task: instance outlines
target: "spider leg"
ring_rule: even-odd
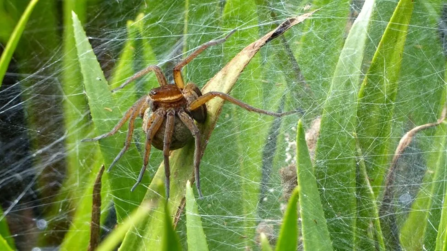
[[[292,114],[297,113],[297,111],[293,111],[281,113],[279,113],[268,111],[253,107],[237,99],[236,99],[225,93],[219,92],[209,92],[190,103],[188,107],[188,110],[196,110],[210,100],[216,97],[219,97],[223,99],[241,107],[248,111],[250,111],[254,112],[271,116],[280,117]]]
[[[141,110],[145,110],[147,107],[147,103],[143,103],[143,105],[139,107],[141,108],[139,109],[134,109],[129,121],[128,131],[124,145],[124,146],[119,153],[115,158],[107,170],[108,173],[116,163],[123,155],[128,149],[131,143],[132,138],[134,129],[134,124],[135,120],[138,116]],[[151,122],[151,120],[148,121]]]
[[[122,84],[118,87],[112,90],[112,93],[123,88],[131,82],[145,75],[150,72],[155,72],[157,79],[161,87],[162,86],[167,85],[167,81],[160,67],[153,65],[151,65],[140,71],[136,73],[128,79]]]
[[[81,142],[97,141],[104,138],[114,135],[124,124],[129,118],[134,119],[133,116],[137,116],[142,107],[146,104],[147,105],[146,101],[145,103],[147,97],[145,96],[144,96],[138,100],[133,106],[128,109],[122,118],[115,126],[111,131],[102,135],[93,138],[89,138],[81,140]],[[129,126],[129,130],[132,128],[133,131],[133,128]]]
[[[165,181],[166,197],[169,198],[170,194],[170,171],[169,154],[172,137],[174,129],[175,116],[175,112],[173,109],[169,109],[167,113],[166,125],[164,137],[163,152],[164,159],[165,175]]]
[[[181,72],[181,69],[195,58],[206,49],[214,45],[216,45],[224,42],[237,30],[233,30],[223,38],[218,40],[212,40],[202,45],[191,54],[188,56],[174,67],[173,71],[174,81],[176,84],[178,88],[183,89],[184,87],[184,83]]]
[[[144,155],[143,165],[140,171],[137,181],[131,189],[131,191],[134,191],[137,186],[141,181],[149,161],[152,140],[155,134],[161,126],[164,119],[165,111],[164,111],[160,109],[153,113],[154,119],[148,121],[152,121],[152,123],[147,131],[146,136],[145,152]]]
[[[200,176],[199,169],[201,158],[200,136],[200,132],[194,121],[186,112],[182,111],[181,110],[178,114],[180,119],[187,127],[191,132],[195,140],[194,164],[195,172],[195,177],[196,185],[199,195],[199,197],[203,197],[201,190],[200,183]]]

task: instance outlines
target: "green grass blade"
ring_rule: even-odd
[[[131,230],[137,225],[138,225],[141,220],[143,220],[154,206],[153,203],[143,202],[140,207],[130,214],[128,218],[127,218],[116,228],[112,231],[102,243],[98,246],[97,251],[104,251],[115,250],[123,240],[127,232]],[[123,245],[119,248],[122,250],[131,250],[133,249],[128,249]]]
[[[65,145],[67,153],[66,159],[67,165],[67,169],[66,178],[59,194],[58,199],[61,203],[55,203],[52,209],[54,215],[57,215],[60,208],[66,208],[70,206],[60,204],[69,202],[66,197],[70,198],[69,203],[72,205],[77,205],[79,199],[83,193],[85,188],[88,184],[79,181],[87,178],[97,150],[92,151],[91,147],[79,143],[79,141],[87,137],[93,128],[85,114],[89,111],[85,96],[79,94],[83,92],[82,77],[78,63],[73,30],[72,15],[72,11],[81,14],[82,21],[86,11],[86,5],[85,0],[76,1],[65,1],[63,7],[64,29],[63,40],[62,77],[63,81],[64,103],[64,118],[66,133]],[[77,186],[77,190],[72,188]]]
[[[332,250],[332,242],[329,233],[327,223],[325,218],[322,204],[320,199],[320,195],[317,186],[317,181],[314,173],[314,169],[310,157],[305,137],[305,133],[300,119],[298,123],[297,136],[297,175],[300,199],[299,204],[300,214],[302,221],[302,231],[304,250]]]
[[[13,251],[13,250],[6,240],[4,239],[2,235],[0,235],[0,250],[5,251]]]
[[[446,251],[447,249],[447,205],[446,207],[447,201],[447,193],[445,193],[445,196],[443,202],[444,202],[442,208],[441,217],[437,231],[438,233],[436,241],[436,246],[435,250],[440,251]]]
[[[354,217],[356,210],[356,197],[355,193],[356,181],[356,169],[355,152],[355,140],[352,134],[355,132],[357,100],[363,56],[369,23],[374,4],[373,0],[365,2],[363,9],[352,26],[344,45],[334,72],[330,89],[323,110],[320,133],[316,150],[316,169],[315,174],[320,184],[324,184],[320,189],[322,193],[326,219],[332,219],[328,224],[329,230],[336,249],[347,249],[352,246],[355,238],[355,226],[356,222]]]
[[[8,224],[7,223],[6,219],[3,212],[3,210],[0,206],[0,237],[2,237],[6,242],[8,246],[15,249],[14,241],[10,233]],[[0,250],[2,250],[1,248]]]
[[[401,0],[395,10],[376,51],[370,67],[364,80],[359,94],[358,121],[357,130],[359,138],[359,143],[362,151],[365,156],[365,163],[368,163],[367,167],[368,173],[376,197],[382,192],[380,190],[385,174],[388,161],[389,137],[393,120],[394,107],[403,52],[407,34],[408,27],[413,9],[413,1],[409,0]],[[388,245],[394,245],[390,238],[394,238],[389,227],[388,218],[381,218],[381,225],[386,239],[387,248],[396,248]],[[389,211],[386,215],[392,215]]]
[[[90,146],[83,144],[79,144],[80,140],[86,138],[88,134],[92,132],[93,127],[85,115],[88,111],[87,101],[84,95],[78,95],[83,92],[82,77],[78,63],[73,30],[72,11],[80,14],[81,20],[85,20],[86,5],[85,1],[65,1],[63,5],[64,30],[63,39],[62,78],[64,97],[64,119],[66,131],[65,145],[67,154],[66,159],[67,166],[66,177],[56,200],[51,209],[51,215],[60,215],[60,208],[65,208],[69,211],[75,211],[71,220],[67,234],[65,235],[60,249],[65,250],[73,249],[82,250],[87,248],[89,237],[89,226],[84,222],[89,220],[91,215],[91,191],[92,181],[90,176],[96,176],[96,172],[101,164],[94,160],[101,159],[98,148],[92,150]]]
[[[357,180],[357,204],[357,212],[358,218],[356,227],[357,231],[355,247],[361,250],[386,250],[380,223],[379,210],[376,202],[374,193],[369,180],[363,155],[359,146],[357,136],[356,138],[356,144],[358,161]]]
[[[208,245],[206,241],[206,236],[203,230],[202,223],[199,213],[198,208],[190,182],[188,181],[186,185],[186,218],[187,236],[188,250],[204,251],[208,250]]]
[[[299,194],[299,189],[295,188],[288,202],[287,208],[284,216],[280,232],[276,246],[275,251],[296,251],[298,242],[298,223],[297,206]]]
[[[386,169],[386,164],[388,160],[389,137],[394,109],[394,105],[397,89],[397,83],[399,76],[403,51],[407,33],[408,27],[413,9],[413,1],[409,0],[401,0],[395,10],[376,51],[372,62],[366,77],[363,81],[359,96],[358,121],[358,131],[359,141],[367,163],[368,173],[374,188],[374,194],[378,197]]]
[[[6,46],[0,58],[0,86],[1,86],[4,76],[6,72],[11,59],[19,41],[28,20],[33,10],[35,5],[37,4],[38,0],[31,0],[26,9],[22,15],[18,23],[10,37]]]
[[[269,243],[267,236],[263,233],[260,234],[261,246],[261,250],[264,251],[273,251],[273,250]]]
[[[95,125],[97,136],[109,132],[122,116],[112,95],[96,58],[76,14],[73,13],[73,21],[76,44],[77,51],[85,88],[93,121]],[[112,192],[119,221],[123,220],[130,212],[134,210],[141,201],[145,193],[145,189],[143,185],[138,186],[134,192],[129,191],[133,185],[140,169],[142,162],[135,148],[131,147],[117,164],[108,177]],[[104,139],[99,142],[106,168],[109,166],[120,150],[124,140],[124,135],[117,135]],[[147,178],[144,178],[142,184],[147,183]],[[138,156],[132,158],[131,156]]]
[[[165,230],[164,235],[162,241],[162,248],[159,250],[168,251],[175,251],[182,250],[178,235],[177,234],[172,224],[171,216],[170,213],[169,208],[167,203],[165,203],[164,208],[164,228]],[[192,249],[195,250],[200,250],[198,249]]]
[[[150,198],[142,202],[140,206],[127,217],[121,224],[116,227],[98,247],[97,251],[115,250],[121,242],[120,250],[138,250],[140,246],[141,240],[141,235],[137,235],[137,238],[128,238],[127,236],[134,231],[143,231],[149,214],[155,214],[152,212],[154,209],[159,211],[160,196]],[[164,194],[164,186],[162,182],[157,183],[159,184],[154,185],[155,191],[153,193]],[[155,219],[160,221],[152,226],[156,227],[162,226],[164,225],[159,223],[164,219],[160,217]],[[160,241],[158,241],[158,246],[160,245]],[[150,231],[155,231],[155,228]]]

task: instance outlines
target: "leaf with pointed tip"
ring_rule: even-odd
[[[280,232],[278,239],[275,250],[278,251],[296,251],[298,242],[298,223],[297,206],[299,193],[299,189],[297,186],[294,190],[288,202],[287,208],[284,216]]]
[[[314,172],[314,168],[311,161],[305,137],[305,133],[300,119],[298,123],[297,136],[297,175],[300,199],[299,205],[301,220],[302,218],[302,230],[304,250],[332,250],[332,244],[327,225],[319,192],[317,186],[317,181]]]
[[[74,12],[73,14],[73,23],[77,52],[86,93],[91,113],[92,119],[96,129],[97,135],[105,134],[112,129],[122,116],[121,112],[110,91],[106,80],[80,22]],[[122,221],[132,211],[140,204],[146,190],[143,185],[138,186],[134,193],[129,190],[134,184],[137,176],[142,165],[142,161],[133,145],[130,148],[107,177],[111,186],[111,191],[113,195],[118,219],[118,221]],[[99,144],[106,167],[107,168],[118,154],[125,139],[123,134],[118,133],[110,137],[100,140]],[[143,184],[147,182],[147,177],[143,179]],[[125,126],[120,130],[126,130]]]
[[[187,238],[188,250],[207,251],[208,247],[206,240],[206,236],[203,230],[201,219],[200,215],[198,211],[198,208],[190,182],[188,181],[186,185],[186,222]]]
[[[38,0],[31,0],[15,28],[9,39],[7,44],[2,53],[0,57],[0,86],[2,85],[3,79],[6,72],[11,59],[26,25],[35,5],[37,4]]]

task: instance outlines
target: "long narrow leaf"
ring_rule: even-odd
[[[9,228],[7,222],[3,213],[3,209],[0,207],[0,237],[4,239],[9,247],[14,248],[15,248],[14,241],[10,233]]]
[[[297,206],[299,194],[299,189],[295,188],[288,202],[287,208],[284,216],[280,232],[276,246],[275,251],[296,251],[298,242],[298,223]]]
[[[305,138],[305,133],[300,119],[298,123],[297,136],[297,175],[300,199],[299,205],[301,220],[302,218],[302,230],[304,250],[332,250],[332,242],[330,237],[326,220],[324,214],[319,192],[317,186],[317,182]]]
[[[73,13],[73,21],[76,46],[85,88],[93,121],[96,129],[97,135],[101,135],[110,131],[122,116],[110,91],[101,69],[76,14]],[[130,189],[134,184],[139,171],[142,165],[142,160],[138,157],[131,158],[130,156],[139,156],[134,147],[131,147],[112,171],[108,177],[111,185],[111,190],[114,196],[115,207],[119,221],[123,220],[141,201],[144,195],[145,189],[141,184],[135,191],[131,193]],[[112,137],[106,138],[99,142],[106,168],[111,164],[113,160],[118,154],[124,141],[124,135],[117,134]],[[148,182],[146,177],[142,183]],[[123,162],[123,166],[119,165]]]
[[[7,241],[3,238],[4,237],[0,235],[0,250],[7,251],[13,251],[13,249],[9,246]]]
[[[163,221],[165,231],[164,234],[162,241],[162,248],[159,250],[166,251],[178,251],[182,250],[178,235],[177,234],[172,224],[172,222],[169,209],[167,202],[164,206],[164,223]],[[199,249],[195,249],[193,250],[197,250]]]
[[[160,196],[157,196],[144,201],[141,204],[138,208],[131,213],[129,215],[123,222],[115,228],[99,246],[97,250],[102,251],[115,250],[119,244],[121,244],[120,249],[123,250],[138,250],[140,244],[141,238],[132,239],[125,236],[130,234],[134,230],[138,229],[138,227],[142,225],[144,226],[147,220],[147,216],[151,213],[151,211],[160,207]],[[155,192],[159,194],[164,194],[164,186],[162,182],[160,182],[154,186],[156,190]],[[159,221],[157,226],[163,226]],[[156,220],[160,220],[160,218]]]
[[[386,164],[388,160],[389,138],[394,110],[394,104],[397,91],[398,81],[401,66],[402,56],[414,3],[410,0],[401,0],[397,6],[377,49],[370,67],[362,85],[359,96],[358,121],[357,128],[361,150],[365,156],[365,163],[368,163],[367,167],[368,173],[375,196],[379,196],[382,183],[386,168]],[[389,207],[391,203],[390,198],[386,198],[382,204],[381,214],[385,214],[388,216],[382,219],[382,229],[386,238],[387,248],[395,249],[397,237],[391,233],[391,229],[393,213],[384,208]],[[393,194],[390,190],[388,194]]]
[[[207,251],[208,247],[205,234],[203,230],[201,219],[199,213],[197,204],[195,200],[194,195],[190,182],[188,181],[186,185],[186,220],[187,236],[188,250]]]
[[[13,54],[19,41],[28,20],[33,10],[35,5],[37,4],[38,0],[31,0],[26,9],[21,17],[10,38],[0,58],[0,86],[1,86],[5,74]]]
[[[446,251],[447,249],[447,205],[446,207],[447,201],[447,193],[445,193],[444,201],[442,208],[441,217],[438,228],[437,227],[438,233],[436,241],[436,249],[434,250],[441,251]]]
[[[328,224],[329,230],[336,249],[348,249],[355,238],[355,220],[352,216],[356,211],[356,193],[355,189],[356,179],[356,174],[355,145],[353,134],[356,129],[357,94],[359,89],[363,56],[371,14],[374,4],[373,0],[365,1],[363,9],[354,23],[349,33],[341,53],[333,75],[329,93],[325,102],[321,123],[320,135],[318,140],[316,152],[316,169],[315,174],[320,184],[326,218],[331,220]]]
[[[273,250],[269,243],[269,242],[266,235],[263,233],[260,234],[261,246],[261,250],[264,251],[271,251]]]
[[[375,250],[377,249],[382,251],[386,250],[385,247],[384,239],[380,223],[379,211],[378,206],[375,200],[375,196],[369,180],[368,178],[365,161],[359,145],[358,144],[358,140],[356,137],[356,144],[358,160],[357,181],[357,194],[362,195],[357,197],[358,207],[357,233],[355,246],[363,250]]]
[[[385,164],[388,160],[389,136],[394,108],[394,102],[397,90],[397,81],[399,76],[403,51],[407,33],[408,27],[413,9],[413,1],[409,0],[401,0],[396,8],[392,17],[376,51],[372,62],[366,77],[363,81],[359,96],[358,119],[358,133],[360,144],[362,151],[366,156],[366,160],[369,176],[372,182],[375,196],[379,196],[382,183],[386,168]]]

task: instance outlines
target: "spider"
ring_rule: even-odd
[[[295,111],[283,113],[277,113],[264,110],[253,107],[236,99],[225,93],[219,92],[209,92],[203,95],[198,87],[193,83],[184,84],[183,78],[181,72],[182,68],[188,64],[202,52],[209,47],[225,42],[235,31],[235,29],[224,38],[217,40],[212,40],[202,45],[174,67],[173,72],[174,83],[168,84],[167,80],[162,71],[158,66],[153,65],[149,66],[133,75],[121,85],[111,92],[114,92],[123,88],[130,83],[150,72],[154,72],[160,86],[151,90],[148,95],[142,97],[128,110],[114,128],[109,132],[91,139],[85,139],[82,141],[97,141],[113,135],[129,120],[128,131],[124,146],[108,168],[109,172],[130,146],[134,129],[134,124],[135,120],[138,116],[143,118],[143,130],[146,135],[145,148],[143,164],[137,180],[131,190],[132,192],[141,181],[149,161],[151,145],[163,151],[165,172],[165,185],[166,197],[169,198],[170,190],[170,171],[169,156],[170,150],[178,149],[183,147],[194,138],[195,142],[194,165],[196,186],[200,197],[203,196],[201,191],[199,169],[201,157],[201,135],[196,123],[204,123],[207,118],[207,113],[206,102],[216,97],[218,97],[237,105],[249,111],[267,115],[279,117],[290,114],[295,113]]]

